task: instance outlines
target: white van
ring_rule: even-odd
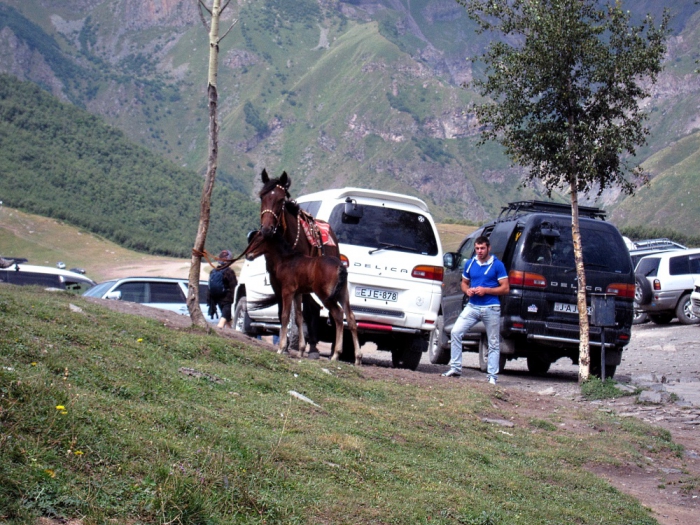
[[[416,369],[434,334],[441,300],[443,272],[441,244],[435,224],[425,202],[415,197],[381,191],[355,188],[344,188],[323,191],[299,197],[297,203],[316,218],[329,222],[339,240],[341,256],[348,268],[348,283],[351,305],[357,321],[360,343],[374,342],[380,350],[391,351],[393,364],[397,367]],[[276,307],[258,311],[249,311],[247,303],[272,293],[263,257],[244,264],[236,293],[234,321],[237,329],[252,335],[278,332],[279,326]],[[333,333],[329,328],[321,339],[331,341]],[[348,360],[351,347],[344,345],[343,358]],[[323,308],[321,315],[327,318],[328,312]]]

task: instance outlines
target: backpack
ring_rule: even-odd
[[[215,303],[218,303],[226,294],[228,290],[224,281],[223,270],[214,269],[210,274],[209,279],[209,292],[211,300]]]

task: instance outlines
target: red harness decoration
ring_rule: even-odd
[[[314,219],[313,224],[310,224],[306,218],[300,218],[300,222],[306,236],[310,244],[316,248],[320,248],[324,245],[329,246],[336,246],[329,232],[331,227],[327,222]]]

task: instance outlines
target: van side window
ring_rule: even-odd
[[[700,255],[692,255],[694,256],[689,256],[689,267],[690,273],[696,274],[700,274]]]
[[[321,206],[321,201],[310,201],[308,202],[298,203],[299,207],[314,217],[316,217]]]
[[[178,283],[152,283],[150,285],[150,293],[151,295],[150,302],[155,303],[164,303],[175,304],[185,302],[187,301]]]
[[[690,273],[689,258],[687,255],[672,257],[669,260],[669,275],[682,275]]]
[[[474,253],[474,242],[476,238],[475,236],[468,238],[459,251],[459,259],[456,268],[463,270],[464,265],[466,261],[472,258]]]
[[[147,302],[146,283],[144,282],[130,282],[120,285],[115,291],[121,292],[121,300],[125,301],[142,303]]]

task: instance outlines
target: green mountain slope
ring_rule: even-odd
[[[98,118],[73,106],[61,103],[32,84],[20,82],[6,75],[0,75],[0,194],[4,203],[27,211],[61,219],[99,234],[132,249],[166,255],[188,256],[194,243],[198,221],[202,179],[192,172],[178,167],[128,140],[122,132],[106,125]],[[245,233],[257,223],[258,208],[250,200],[220,185],[214,192],[211,223],[207,244],[214,251],[224,246],[238,249],[245,246]]]
[[[643,166],[654,176],[648,185],[642,188],[633,196],[626,199],[615,211],[612,217],[616,222],[641,231],[678,232],[692,244],[697,245],[700,239],[700,132],[695,132],[651,157]]]
[[[505,159],[497,146],[476,147],[479,127],[468,105],[477,97],[468,84],[482,67],[467,60],[485,46],[486,37],[477,35],[462,6],[451,0],[323,0],[263,0],[230,5],[220,26],[225,32],[234,17],[240,19],[220,45],[219,93],[220,135],[219,183],[254,198],[262,167],[275,174],[287,169],[293,180],[292,194],[350,184],[400,191],[423,197],[438,218],[481,220],[495,216],[507,201],[542,196],[538,188],[520,188],[524,173]],[[64,100],[71,100],[123,130],[133,140],[183,166],[202,172],[207,160],[206,75],[208,52],[207,34],[197,16],[195,1],[165,0],[158,5],[121,0],[71,0],[46,6],[41,0],[4,0],[6,16],[0,19],[0,45],[12,51],[0,54],[0,70],[37,83]],[[649,113],[649,144],[637,152],[641,162],[699,128],[700,82],[694,71],[699,52],[700,6],[682,0],[625,1],[637,21],[648,11],[658,18],[665,7],[674,15],[666,68],[645,107]],[[626,198],[611,190],[596,202],[612,210]],[[80,83],[70,79],[66,63],[79,70]],[[680,218],[686,211],[679,205],[673,209]]]

